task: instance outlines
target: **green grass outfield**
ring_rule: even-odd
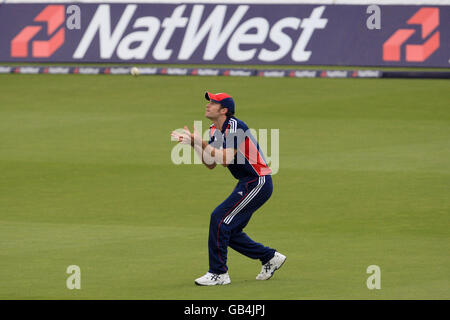
[[[371,299],[450,299],[450,82],[446,80],[316,79],[211,77],[47,75],[0,75],[0,299]],[[236,99],[238,117],[251,127],[280,130],[280,170],[274,177],[273,197],[255,214],[245,230],[255,240],[277,249],[289,257],[286,263],[271,281],[259,282],[254,279],[260,270],[260,263],[229,250],[230,285],[221,287],[197,287],[193,281],[208,269],[207,243],[210,212],[232,191],[236,182],[224,167],[209,171],[201,165],[173,165],[170,157],[174,142],[170,141],[170,131],[203,119],[203,130],[210,124],[203,118],[205,102],[202,94],[206,90],[231,93]],[[66,289],[66,267],[77,264],[81,269],[81,290]],[[381,269],[381,290],[369,290],[366,285],[368,265],[378,265]]]

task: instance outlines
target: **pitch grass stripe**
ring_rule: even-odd
[[[234,216],[238,214],[256,195],[265,183],[265,178],[261,176],[259,184],[257,185],[243,202],[225,219],[225,223],[228,224],[230,223]]]
[[[233,211],[224,221],[228,225],[234,217],[236,215],[255,197],[262,187],[264,185],[265,181],[264,177],[261,177],[259,183],[251,192],[243,202],[236,208]]]

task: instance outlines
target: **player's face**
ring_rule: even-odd
[[[222,109],[220,104],[212,101],[211,101],[206,105],[205,116],[205,117],[211,120],[217,119],[219,117],[226,111]]]

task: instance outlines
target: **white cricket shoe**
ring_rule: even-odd
[[[203,286],[224,285],[229,284],[231,281],[228,272],[223,274],[215,274],[208,272],[205,275],[195,280],[195,284],[198,285]]]
[[[257,275],[256,279],[259,280],[267,280],[271,278],[276,270],[280,269],[287,257],[278,252],[275,252],[275,254],[273,258],[268,262],[262,266],[262,268],[261,272]]]

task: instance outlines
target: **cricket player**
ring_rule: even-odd
[[[195,284],[204,286],[219,285],[225,285],[231,282],[228,272],[227,261],[227,251],[229,247],[250,258],[260,260],[262,264],[261,272],[257,275],[256,280],[267,280],[271,278],[275,271],[281,267],[287,258],[274,249],[253,241],[243,230],[248,223],[253,213],[269,199],[273,190],[271,174],[271,170],[268,166],[256,140],[251,134],[247,125],[242,121],[234,117],[235,111],[235,104],[233,98],[225,93],[212,94],[206,91],[205,97],[208,102],[206,106],[205,117],[212,121],[209,132],[209,141],[204,141],[195,128],[192,133],[185,125],[183,134],[174,130],[171,135],[174,139],[184,144],[190,144],[202,160],[203,164],[209,169],[213,169],[219,164],[228,168],[231,173],[238,181],[233,191],[212,213],[210,218],[209,237],[208,245],[209,249],[209,270],[205,275],[195,280]]]

